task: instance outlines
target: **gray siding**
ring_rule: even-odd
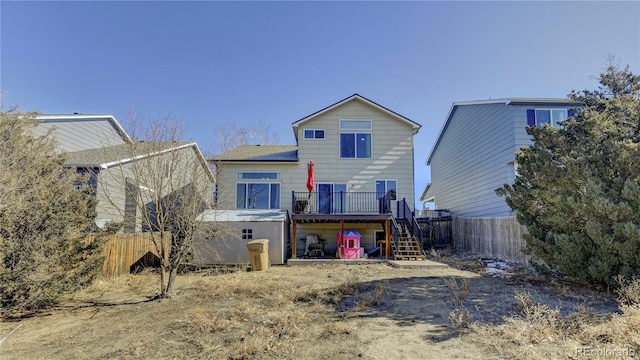
[[[96,210],[96,223],[101,224],[109,222],[121,222],[135,215],[135,226],[129,223],[126,231],[140,231],[142,223],[141,215],[144,204],[138,201],[134,204],[126,196],[125,189],[138,181],[141,186],[139,190],[144,202],[150,201],[149,197],[152,192],[160,191],[163,197],[172,192],[178,191],[187,185],[194,184],[200,189],[210,185],[210,180],[207,176],[208,169],[204,167],[193,147],[186,147],[178,150],[144,158],[131,162],[113,165],[105,169],[101,169],[98,178],[96,194],[97,203]],[[157,167],[166,164],[170,160],[172,174],[168,180],[164,176],[165,172]]]
[[[567,105],[541,103],[522,105],[507,105],[503,103],[481,104],[458,105],[454,110],[449,121],[448,127],[442,135],[438,146],[431,159],[431,169],[432,181],[426,197],[434,196],[437,209],[450,209],[454,215],[462,217],[499,217],[510,216],[514,214],[503,198],[496,195],[495,190],[506,183],[513,184],[515,177],[515,155],[521,148],[532,144],[532,137],[526,133],[527,119],[527,109],[543,108],[548,109],[568,109]]]
[[[75,120],[71,119],[51,119],[41,120],[35,131],[35,136],[43,136],[50,132],[56,138],[58,151],[63,152],[71,152],[92,149],[109,146],[124,144],[126,142],[114,127],[112,122],[108,118],[85,119],[79,119]]]
[[[436,208],[449,209],[457,216],[475,217],[486,216],[507,216],[511,212],[504,200],[495,194],[495,189],[508,182],[513,180],[513,166],[515,137],[514,133],[513,108],[504,104],[482,104],[478,105],[457,106],[438,147],[431,160],[432,183],[428,194],[434,196]]]
[[[284,264],[286,261],[286,253],[288,249],[289,223],[285,221],[272,221],[266,222],[228,222],[227,225],[235,229],[227,232],[234,232],[238,234],[237,236],[231,236],[229,235],[222,239],[205,239],[201,241],[197,241],[194,245],[195,263],[203,265],[221,264],[232,265],[245,265],[250,262],[249,253],[247,247],[247,243],[252,240],[241,238],[242,229],[251,229],[253,233],[253,240],[261,239],[265,239],[269,240],[268,247],[268,256],[270,264]]]

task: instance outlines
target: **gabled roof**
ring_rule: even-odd
[[[420,194],[419,199],[422,202],[430,200],[427,196],[429,190],[431,185],[431,183],[427,183],[423,188],[423,189]]]
[[[66,153],[66,157],[65,166],[72,167],[83,167],[100,168],[105,169],[110,167],[161,154],[186,148],[193,147],[200,162],[207,170],[208,175],[213,182],[213,176],[204,157],[195,142],[188,142],[184,143],[178,142],[137,142],[132,149],[132,144],[125,144]]]
[[[292,123],[292,124],[297,141],[297,127],[306,121],[310,120],[344,104],[355,100],[359,100],[372,106],[385,113],[386,113],[399,120],[406,123],[412,127],[414,134],[417,133],[421,126],[421,125],[403,116],[356,93],[327,107],[320,110]]]
[[[45,115],[39,115],[35,118],[40,122],[72,122],[80,120],[85,121],[108,121],[117,133],[127,142],[132,142],[132,140],[124,129],[113,115],[96,115],[74,114],[49,114]]]
[[[577,106],[578,104],[565,98],[520,98],[514,97],[512,98],[505,98],[456,102],[452,103],[451,107],[447,115],[446,120],[443,125],[425,163],[426,165],[430,165],[433,156],[454,114],[456,109],[460,106],[495,104],[514,105],[541,105],[564,106]]]
[[[215,162],[219,161],[224,162],[298,162],[298,150],[297,146],[289,145],[242,145],[210,159],[210,161]]]

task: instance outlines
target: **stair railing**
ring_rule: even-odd
[[[407,223],[409,231],[411,232],[411,235],[415,237],[418,241],[422,254],[426,256],[426,254],[423,245],[423,232],[414,214],[408,204],[405,197],[397,203],[397,210],[398,218],[403,221]]]

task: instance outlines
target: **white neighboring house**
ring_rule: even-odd
[[[456,217],[504,217],[514,215],[503,198],[496,195],[495,190],[506,183],[513,184],[517,170],[515,154],[521,147],[532,145],[531,136],[526,133],[526,126],[540,126],[546,123],[556,127],[561,120],[573,115],[573,110],[580,105],[561,98],[507,98],[475,101],[454,102],[426,161],[431,170],[431,183],[426,185],[420,199],[424,204],[433,203],[436,209],[447,209]]]

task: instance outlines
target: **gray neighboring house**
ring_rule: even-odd
[[[431,203],[438,209],[449,209],[455,217],[504,217],[514,215],[503,198],[496,195],[495,190],[506,183],[513,183],[517,172],[515,154],[521,147],[532,145],[531,136],[526,133],[526,126],[540,126],[546,122],[557,127],[557,122],[566,119],[578,105],[566,99],[556,98],[507,98],[476,101],[454,102],[426,161],[431,170],[431,183],[426,185],[420,199],[424,204]]]
[[[98,201],[96,208],[96,225],[102,226],[109,222],[125,222],[124,232],[136,232],[145,230],[138,212],[139,203],[137,199],[144,198],[145,192],[155,191],[151,184],[143,184],[134,179],[133,163],[154,164],[167,167],[166,172],[179,166],[201,169],[197,174],[212,184],[214,179],[207,163],[196,143],[191,142],[187,143],[168,142],[164,143],[135,143],[112,115],[42,115],[37,117],[39,123],[34,132],[36,136],[52,136],[56,139],[58,152],[66,154],[65,167],[76,168],[79,173],[90,173],[90,184]],[[177,181],[186,182],[195,181],[187,176],[181,176]],[[171,188],[178,189],[189,184],[172,184]]]

